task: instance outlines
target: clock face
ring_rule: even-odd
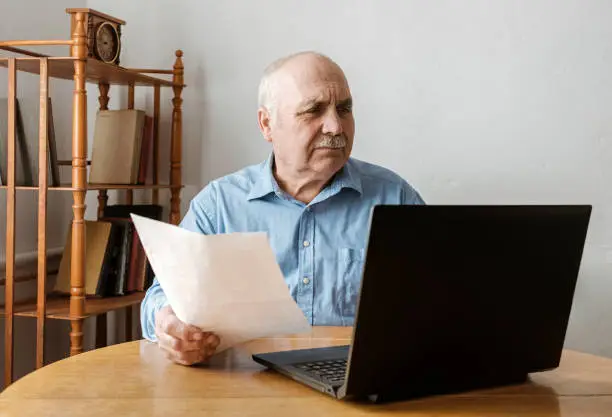
[[[118,34],[115,28],[110,23],[106,22],[100,25],[96,33],[95,43],[96,53],[101,60],[105,62],[114,62],[118,56],[120,47]]]

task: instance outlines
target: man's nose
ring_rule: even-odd
[[[334,107],[326,112],[324,116],[323,121],[322,133],[328,135],[339,135],[343,133],[343,129],[340,117]]]

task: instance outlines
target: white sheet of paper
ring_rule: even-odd
[[[180,320],[219,335],[220,343],[217,352],[255,338],[310,331],[310,325],[301,310],[290,296],[287,285],[265,233],[234,233],[214,235],[203,235],[163,222],[132,214],[133,221],[153,270],[175,313]]]

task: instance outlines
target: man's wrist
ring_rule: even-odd
[[[161,294],[156,294],[148,300],[148,308],[143,304],[142,318],[143,328],[143,336],[147,339],[153,342],[158,342],[155,334],[156,322],[156,318],[158,311],[170,304],[163,293]]]
[[[157,299],[154,306],[153,313],[153,323],[155,326],[155,319],[158,312],[165,307],[170,305],[170,304],[166,297],[162,296]]]

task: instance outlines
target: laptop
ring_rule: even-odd
[[[528,374],[557,368],[560,361],[592,209],[591,205],[463,206],[443,206],[377,205],[371,211],[365,261],[350,345],[253,354],[253,361],[337,399],[362,399],[378,402],[393,401],[522,383],[528,380]]]

